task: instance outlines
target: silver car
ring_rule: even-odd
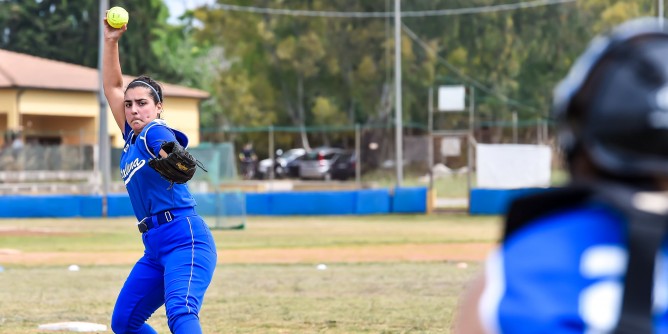
[[[322,147],[314,149],[306,154],[300,164],[299,169],[299,177],[302,179],[319,179],[330,180],[332,176],[331,173],[334,162],[339,155],[345,152],[345,150],[337,148]]]
[[[258,169],[258,174],[259,178],[263,179],[269,177],[269,172],[273,166],[274,170],[274,174],[276,178],[284,178],[289,176],[289,164],[293,161],[301,157],[306,153],[305,149],[301,148],[295,148],[284,152],[280,149],[276,151],[276,155],[274,163],[271,159],[264,159],[259,162]]]

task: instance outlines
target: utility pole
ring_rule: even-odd
[[[98,58],[98,91],[99,113],[99,131],[98,170],[101,176],[102,190],[102,217],[108,217],[108,198],[110,179],[110,146],[108,134],[107,109],[107,101],[103,91],[102,66],[102,62],[104,46],[104,28],[103,23],[108,5],[108,0],[99,0],[99,17],[98,22],[99,26],[98,43],[99,41]]]
[[[402,133],[403,128],[402,119],[402,97],[401,54],[401,9],[400,0],[395,0],[395,13],[394,17],[395,29],[395,89],[395,112],[396,166],[397,187],[401,187],[403,176],[403,151],[402,142],[403,144]]]

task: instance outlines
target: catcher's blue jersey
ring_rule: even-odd
[[[479,304],[479,314],[487,333],[607,333],[614,329],[619,318],[627,259],[627,252],[624,246],[624,222],[622,216],[605,207],[597,205],[590,205],[546,217],[527,225],[510,236],[488,260],[486,268],[486,286]],[[656,266],[654,294],[655,333],[668,333],[668,248],[665,241]]]
[[[157,119],[145,126],[137,136],[126,122],[124,131],[125,143],[120,162],[120,170],[121,176],[125,183],[135,215],[139,220],[166,210],[194,207],[196,203],[185,184],[173,184],[162,178],[159,173],[148,165],[148,161],[158,156],[161,144],[166,141],[172,141],[177,140],[183,147],[187,147],[188,141],[186,135],[179,131],[168,127],[163,120]]]

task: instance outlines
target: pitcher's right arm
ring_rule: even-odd
[[[122,73],[120,63],[118,41],[122,35],[127,29],[127,25],[117,29],[110,26],[105,19],[104,22],[104,48],[102,58],[102,72],[104,93],[108,102],[115,121],[122,132],[124,132],[126,119],[125,114],[123,83]]]

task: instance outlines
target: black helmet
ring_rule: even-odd
[[[621,176],[644,176],[650,174],[668,175],[668,31],[658,19],[644,18],[630,21],[615,28],[610,34],[598,37],[592,41],[587,49],[577,60],[566,77],[555,89],[553,110],[558,126],[560,145],[568,157],[580,148],[586,150],[596,166],[604,171]]]

